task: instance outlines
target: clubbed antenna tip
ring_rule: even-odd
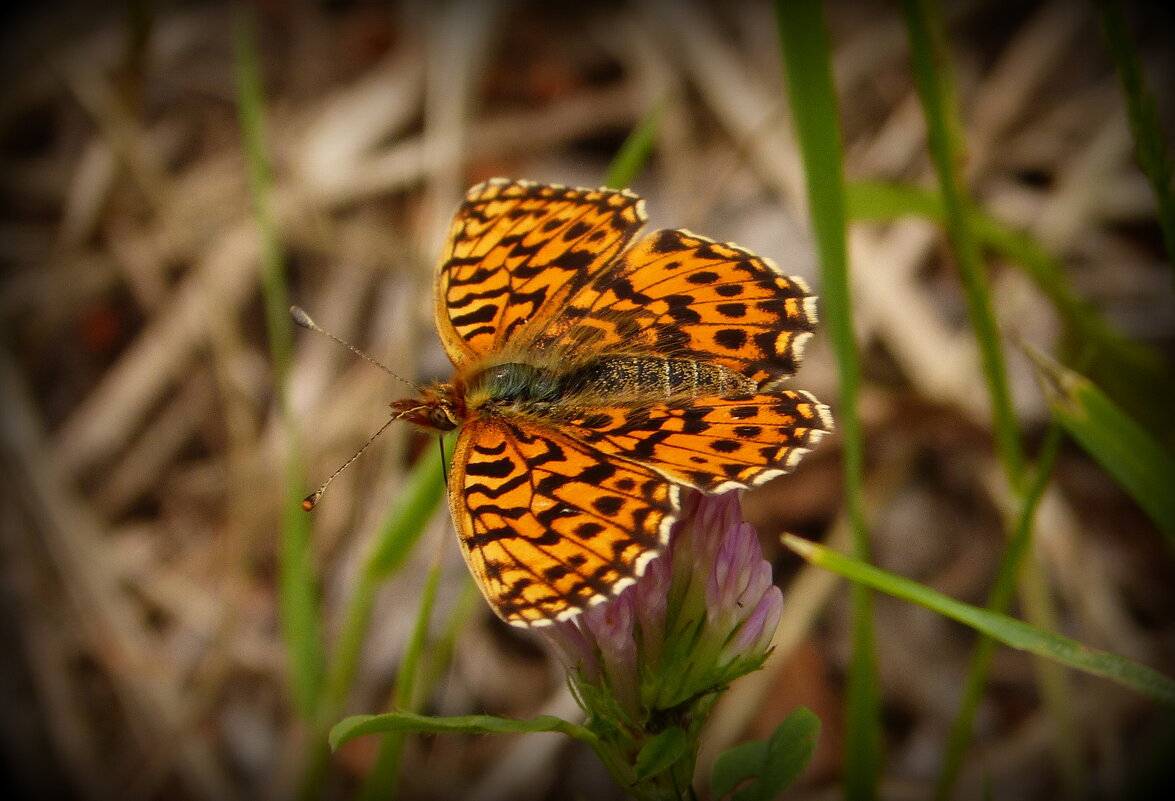
[[[289,311],[295,323],[304,328],[314,330],[318,328],[310,316],[300,307],[296,305],[292,305]]]

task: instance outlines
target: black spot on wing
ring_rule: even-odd
[[[574,533],[577,537],[583,540],[590,540],[597,536],[605,530],[605,527],[596,521],[582,523],[575,528]],[[580,555],[576,555],[580,560],[587,561]]]
[[[602,496],[592,501],[592,507],[602,515],[609,517],[613,517],[618,514],[623,505],[623,499],[616,496]]]
[[[577,240],[584,236],[592,227],[581,220],[571,224],[563,234],[562,239],[566,242],[572,242]]]
[[[719,345],[730,350],[739,350],[745,346],[747,339],[747,333],[743,329],[721,329],[715,333],[715,342]]]
[[[569,250],[561,254],[550,262],[550,266],[571,272],[578,273],[586,269],[595,260],[595,255],[588,249],[580,250]]]

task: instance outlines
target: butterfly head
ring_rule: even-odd
[[[456,389],[452,384],[435,383],[422,388],[419,397],[394,401],[391,405],[394,419],[403,419],[418,426],[428,429],[445,432],[453,430],[460,426],[462,420],[461,409],[463,405]]]

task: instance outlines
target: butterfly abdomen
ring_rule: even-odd
[[[597,400],[620,399],[662,400],[672,398],[708,395],[728,396],[754,393],[757,387],[754,381],[721,365],[699,361],[651,356],[618,355],[595,358],[569,371],[560,380],[565,396]]]
[[[684,397],[715,396],[729,397],[754,393],[758,388],[753,380],[718,364],[653,356],[615,355],[599,357],[566,369],[546,368],[519,362],[497,364],[474,373],[465,384],[466,400],[469,408],[485,414],[549,410],[562,405],[579,407],[585,403],[652,402]]]

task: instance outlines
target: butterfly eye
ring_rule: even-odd
[[[431,426],[436,429],[442,431],[451,431],[458,427],[458,422],[448,408],[443,406],[436,406],[430,409],[429,416]]]

